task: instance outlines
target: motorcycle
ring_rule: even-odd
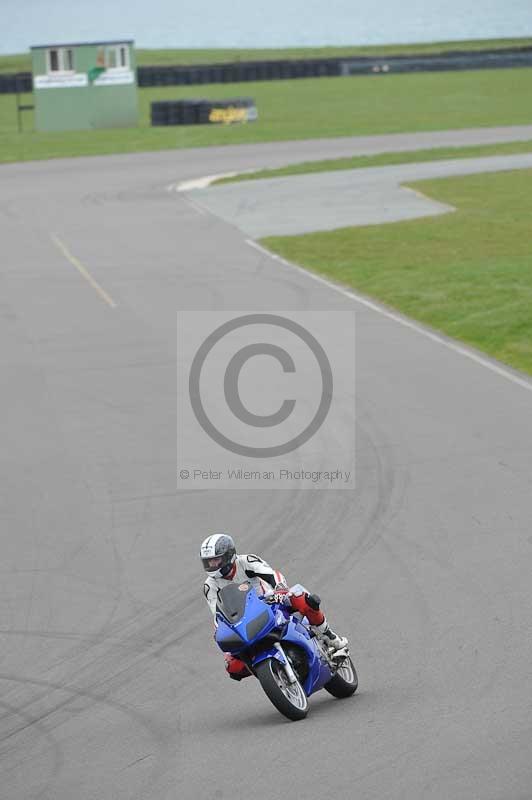
[[[309,708],[308,697],[323,688],[338,699],[353,696],[358,686],[358,677],[353,663],[346,648],[338,653],[328,646],[310,630],[307,620],[302,615],[287,608],[275,595],[271,598],[259,596],[249,583],[239,585],[231,584],[220,590],[217,602],[215,639],[220,649],[241,659],[258,679],[266,695],[280,713],[292,721],[306,718]]]

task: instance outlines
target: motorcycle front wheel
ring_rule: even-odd
[[[279,712],[292,721],[296,721],[305,718],[308,712],[308,699],[300,682],[290,683],[283,666],[277,659],[270,658],[255,666],[255,673],[266,695]]]

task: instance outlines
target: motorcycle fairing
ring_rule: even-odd
[[[216,642],[223,651],[239,654],[256,645],[275,629],[278,634],[281,646],[284,640],[300,648],[307,659],[308,673],[302,685],[305,693],[309,696],[323,687],[331,678],[333,674],[325,657],[309,630],[308,625],[279,604],[269,605],[263,602],[251,587],[245,595],[237,586],[228,586],[221,590],[217,621]],[[251,664],[253,668],[270,657],[282,663],[286,663],[286,655],[269,641],[259,652],[252,651]],[[228,621],[231,615],[236,621]]]

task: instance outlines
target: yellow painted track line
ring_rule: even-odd
[[[82,276],[92,287],[104,301],[112,308],[116,308],[116,303],[104,289],[99,284],[92,276],[88,270],[69,250],[63,241],[55,234],[51,233],[50,237],[52,241],[65,257],[78,271]]]

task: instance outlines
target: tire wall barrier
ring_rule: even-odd
[[[326,59],[312,59],[261,61],[243,61],[225,64],[213,64],[190,66],[146,66],[138,68],[137,73],[139,87],[266,81],[289,79],[343,76],[363,74],[506,68],[532,66],[532,46],[502,50],[468,51],[454,51],[442,54],[424,54],[420,55],[345,57]],[[0,93],[11,93],[32,91],[32,77],[30,72],[14,74],[0,74]]]
[[[421,55],[381,57],[377,59],[372,58],[370,65],[362,59],[343,59],[341,66],[341,75],[350,75],[386,72],[402,73],[413,72],[446,71],[459,71],[483,69],[511,68],[532,66],[532,47],[518,51],[498,51],[470,53],[453,53],[433,55]]]
[[[12,73],[0,74],[0,94],[31,92],[33,91],[32,79],[32,75],[29,71],[24,73]]]
[[[295,60],[251,62],[242,62],[227,64],[190,66],[138,67],[138,87],[169,85],[196,85],[205,84],[266,81],[301,78],[337,76],[341,73],[338,59],[315,59],[313,60]]]
[[[156,101],[151,103],[151,126],[206,124],[228,124],[240,122],[248,122],[256,120],[258,116],[255,101],[251,98],[236,98],[223,100],[203,99],[191,99],[171,101]]]
[[[393,72],[410,72],[504,68],[532,66],[532,46],[501,51],[462,52],[458,51],[441,54],[411,55],[407,56],[371,57],[244,62],[228,64],[166,67],[138,67],[138,86],[189,85],[326,77]]]

